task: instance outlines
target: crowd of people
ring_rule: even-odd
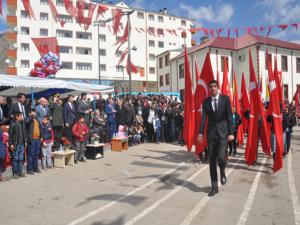
[[[184,145],[183,134],[184,119],[183,114],[183,105],[178,97],[173,96],[155,95],[130,95],[114,96],[110,93],[106,99],[100,96],[96,99],[89,99],[86,93],[83,93],[75,99],[74,95],[69,95],[63,100],[58,93],[46,99],[42,97],[33,102],[22,93],[18,93],[14,104],[11,97],[5,98],[0,95],[0,125],[9,125],[8,133],[0,131],[0,168],[9,160],[12,165],[13,175],[16,178],[25,176],[24,166],[25,156],[27,174],[41,173],[38,162],[41,157],[42,169],[46,170],[52,168],[53,151],[59,151],[67,145],[76,150],[75,157],[75,164],[79,161],[85,162],[85,145],[89,143],[96,137],[102,143],[109,143],[111,139],[123,134],[128,140],[130,146],[148,142],[158,143],[165,142],[175,144]],[[283,134],[285,147],[284,156],[289,152],[291,137],[293,127],[297,124],[296,117],[296,109],[294,105],[286,103],[286,111],[283,110]],[[229,143],[229,154],[237,155],[237,130],[243,120],[233,107],[233,117],[234,140]],[[195,155],[197,161],[208,161],[208,150],[206,149],[203,154]],[[271,146],[275,155],[274,134],[271,132]],[[243,116],[247,118],[249,113],[245,112]]]
[[[114,96],[110,93],[107,99],[100,97],[94,100],[89,99],[86,93],[83,93],[75,99],[74,95],[69,95],[63,100],[58,93],[47,99],[43,97],[35,100],[34,102],[23,93],[18,93],[14,102],[11,97],[5,98],[0,95],[0,126],[9,125],[9,129],[6,133],[1,131],[0,138],[8,137],[0,140],[1,145],[0,149],[0,167],[3,167],[5,163],[9,160],[12,165],[13,177],[16,178],[23,177],[27,174],[41,173],[41,169],[46,170],[53,167],[52,158],[53,152],[62,150],[64,146],[68,146],[76,150],[75,157],[75,164],[79,161],[85,162],[85,145],[89,143],[96,138],[102,143],[108,143],[114,138],[121,134],[128,138],[129,146],[147,142],[153,142],[158,144],[162,142],[184,145],[183,136],[183,108],[182,104],[178,98],[173,96],[168,97],[161,95],[130,95]],[[41,157],[42,167],[40,170],[38,161]],[[26,172],[23,168],[26,159]]]

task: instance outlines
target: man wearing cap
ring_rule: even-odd
[[[73,142],[72,127],[75,121],[75,107],[73,103],[74,97],[73,95],[68,95],[68,100],[64,105],[63,110],[64,114],[65,130],[65,131],[68,141]]]
[[[88,103],[87,99],[87,95],[86,93],[82,93],[81,95],[81,99],[78,101],[77,110],[78,115],[76,116],[79,117],[80,115],[84,115],[84,121],[85,123],[89,128],[91,115],[92,111],[92,108],[90,104]]]
[[[58,150],[62,141],[62,133],[64,124],[63,115],[62,100],[61,102],[59,94],[55,94],[53,98],[53,102],[49,105],[49,108],[51,111],[52,124],[54,133],[54,146],[56,150]]]

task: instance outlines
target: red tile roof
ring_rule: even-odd
[[[263,44],[271,46],[289,49],[300,50],[300,44],[292,43],[293,42],[284,41],[272,38],[261,36],[259,36],[248,34],[245,35],[238,38],[230,38],[220,37],[214,38],[197,46],[188,49],[189,54],[193,53],[199,50],[209,47],[225,49],[230,50],[234,50],[234,51],[249,47],[255,44]],[[182,54],[181,54],[172,59],[176,59],[179,58],[183,56],[183,52]]]

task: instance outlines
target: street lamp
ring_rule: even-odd
[[[94,26],[97,26],[97,30],[98,44],[98,82],[100,86],[101,84],[101,75],[100,60],[100,33],[99,35],[100,31],[100,26],[105,24],[106,23],[111,21],[113,19],[111,18],[110,18],[106,20],[98,20],[94,22]]]

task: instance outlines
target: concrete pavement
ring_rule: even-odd
[[[205,224],[209,225],[230,224],[255,224],[296,225],[300,223],[298,214],[300,186],[300,140],[294,139],[291,152],[288,157],[284,159],[284,169],[274,175],[272,171],[272,159],[267,157],[260,153],[258,163],[255,167],[248,167],[245,163],[243,157],[244,150],[240,148],[237,157],[230,157],[227,171],[228,183],[224,186],[219,185],[220,191],[214,198],[207,198],[210,186],[209,172],[208,165],[195,163],[193,157],[193,153],[188,153],[184,147],[167,144],[148,144],[132,147],[127,151],[120,153],[106,151],[105,158],[98,160],[89,160],[85,163],[63,169],[54,169],[36,175],[0,183],[0,224],[24,224],[31,225],[52,224],[127,225],[137,224],[142,225],[150,225],[159,224],[170,225]],[[294,135],[300,135],[300,129],[296,128]]]

